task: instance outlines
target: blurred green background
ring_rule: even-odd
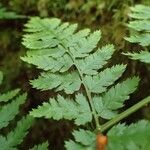
[[[75,23],[73,22],[79,23],[79,28],[89,27],[93,30],[98,29],[102,29],[102,39],[100,45],[110,43],[114,44],[116,48],[116,52],[113,57],[110,63],[127,63],[128,65],[127,70],[122,78],[126,78],[127,76],[136,75],[140,76],[141,80],[139,88],[135,93],[131,95],[131,100],[128,101],[125,109],[131,106],[136,103],[143,98],[150,95],[150,77],[149,73],[150,69],[149,66],[139,62],[135,62],[130,60],[126,57],[121,55],[121,52],[136,51],[144,49],[137,44],[132,44],[124,40],[124,37],[129,35],[129,31],[125,24],[130,20],[128,15],[130,12],[130,7],[139,4],[144,4],[150,7],[150,0],[0,0],[0,4],[8,10],[16,12],[18,14],[26,16],[57,17],[63,19],[61,20]],[[30,110],[40,104],[54,94],[53,92],[41,92],[31,88],[29,80],[36,77],[39,71],[34,67],[24,63],[20,60],[20,56],[24,55],[26,50],[21,44],[21,40],[23,33],[24,24],[28,21],[28,18],[21,19],[0,19],[0,70],[5,74],[4,82],[1,88],[2,92],[15,88],[22,88],[22,90],[28,92],[28,98],[25,105],[22,107],[22,111],[20,115],[25,114]],[[57,150],[63,149],[63,141],[67,139],[71,136],[71,131],[75,128],[71,122],[61,121],[58,122],[51,120],[38,119],[35,124],[30,133],[25,139],[23,143],[20,147],[20,149],[28,149],[35,144],[39,143],[48,139],[52,149]],[[150,119],[150,107],[146,106],[131,116],[124,120],[128,123],[134,122],[141,118]],[[14,125],[13,121],[10,126],[3,131],[4,132],[8,130]]]

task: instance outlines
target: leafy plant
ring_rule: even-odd
[[[142,5],[136,5],[136,6],[131,8],[132,13],[129,16],[134,19],[134,21],[130,21],[128,25],[127,25],[132,31],[130,37],[126,37],[125,39],[130,42],[133,43],[138,43],[142,46],[144,47],[148,47],[150,44],[150,16],[149,11],[150,13],[150,7]],[[149,48],[145,48],[147,49],[138,53],[126,53],[125,55],[129,56],[130,58],[135,60],[139,60],[146,63],[150,63],[150,55]]]
[[[19,109],[21,105],[25,102],[27,94],[26,93],[20,94],[20,89],[15,89],[17,90],[13,90],[6,93],[1,93],[0,96],[0,128],[1,130],[9,125],[10,123],[16,116],[19,112]],[[0,134],[0,148],[4,150],[16,150],[18,145],[20,145],[25,137],[28,133],[29,128],[33,125],[34,120],[32,116],[28,115],[24,116],[26,117],[22,117],[22,119],[18,121],[16,126],[14,130],[11,131],[5,135]],[[47,150],[45,149],[49,146],[48,145],[47,143],[43,143],[42,145],[36,146],[33,149],[33,150],[38,149]],[[0,84],[1,84],[3,79],[3,75],[1,71],[0,72]]]
[[[0,94],[0,100],[1,104],[0,109],[0,117],[1,115],[0,122],[0,129],[1,129],[8,126],[10,121],[12,121],[19,112],[19,107],[25,102],[26,98],[26,94],[19,94],[21,90],[17,89],[16,90],[10,91],[6,93]],[[27,116],[22,118],[17,124],[16,128],[12,131],[10,131],[6,136],[0,135],[0,145],[1,149],[5,150],[16,149],[16,148],[23,140],[23,139],[27,134],[29,129],[33,123],[33,117],[32,117],[28,115]],[[2,83],[3,75],[1,71],[0,74],[0,84]]]
[[[25,26],[25,31],[28,33],[23,36],[23,45],[28,48],[27,55],[20,58],[24,61],[34,65],[43,71],[38,78],[30,81],[31,84],[34,88],[42,90],[53,90],[57,92],[57,97],[50,98],[49,102],[44,102],[42,106],[40,106],[36,109],[34,109],[29,113],[34,117],[43,117],[49,119],[60,120],[62,119],[73,120],[76,125],[79,126],[79,130],[75,130],[73,133],[75,142],[71,140],[64,143],[67,150],[86,149],[96,149],[96,137],[102,135],[109,128],[141,107],[150,102],[150,96],[120,114],[120,110],[124,105],[124,101],[129,99],[129,95],[135,91],[139,82],[139,77],[132,77],[118,83],[117,81],[122,75],[126,69],[126,65],[118,64],[107,68],[106,65],[113,54],[115,50],[113,45],[109,44],[100,48],[97,48],[98,43],[101,38],[101,33],[99,30],[92,32],[88,29],[85,29],[77,31],[77,24],[62,23],[59,19],[55,18],[51,19],[41,19],[33,16]],[[130,126],[118,125],[112,128],[108,133],[108,145],[107,149],[111,149],[115,146],[110,142],[114,140],[115,129],[119,131],[118,138],[125,134],[127,136],[134,129],[133,136],[130,139],[126,136],[127,142],[131,142],[131,146],[138,146],[144,144],[141,140],[138,144],[133,140],[135,133],[139,134],[148,130],[149,130],[149,122],[144,121]],[[145,129],[137,130],[143,125],[145,125]],[[108,120],[104,125],[102,119]],[[146,132],[149,138],[150,132]],[[63,91],[66,96],[62,96]],[[132,126],[137,126],[135,130]],[[121,149],[125,149],[124,144]],[[101,143],[100,145],[101,149],[103,146]],[[83,127],[84,125],[84,129],[80,129]],[[104,146],[106,148],[106,142]],[[116,145],[120,143],[116,143]]]
[[[1,2],[0,5],[0,19],[16,19],[25,18],[25,16],[21,15],[17,15],[15,12],[11,11],[7,11],[7,9],[1,5]]]

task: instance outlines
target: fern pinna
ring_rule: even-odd
[[[129,56],[131,59],[138,60],[145,63],[150,63],[150,54],[149,50],[150,42],[150,8],[149,6],[139,5],[134,6],[136,7],[131,7],[131,9],[132,13],[129,16],[134,19],[134,21],[130,21],[127,26],[131,29],[131,33],[130,37],[126,37],[125,39],[130,42],[133,43],[138,43],[142,46],[146,48],[143,48],[147,50],[143,51],[142,51],[138,53],[125,53],[125,55]]]
[[[16,12],[10,11],[8,11],[5,7],[4,8],[0,2],[0,19],[22,19],[27,17],[25,16],[16,14]]]
[[[35,117],[44,117],[48,119],[60,120],[61,119],[73,120],[77,126],[84,125],[92,130],[85,130],[81,129],[73,131],[75,141],[70,140],[65,142],[66,149],[71,150],[84,150],[86,149],[91,150],[96,148],[96,134],[101,134],[112,124],[111,120],[115,119],[118,114],[118,109],[123,107],[123,104],[125,100],[129,99],[129,95],[135,91],[139,82],[139,77],[133,77],[126,79],[126,80],[114,85],[124,72],[126,68],[126,65],[120,64],[115,65],[109,68],[105,67],[115,50],[113,45],[107,45],[97,49],[97,45],[101,37],[101,32],[98,30],[92,33],[89,29],[85,29],[77,31],[77,24],[62,23],[59,19],[55,18],[51,19],[41,19],[33,16],[25,26],[25,32],[27,32],[23,37],[23,45],[28,48],[27,55],[21,58],[24,61],[34,65],[43,71],[38,78],[30,81],[31,84],[34,88],[42,90],[49,90],[53,89],[57,92],[62,91],[69,96],[64,97],[58,93],[57,97],[50,98],[49,102],[44,102],[42,106],[32,110],[29,114]],[[101,123],[102,118],[111,121],[107,121],[106,125]],[[95,127],[91,128],[91,122],[95,122]],[[111,149],[111,145],[108,142],[108,149]],[[128,134],[128,129],[123,131]],[[70,98],[72,94],[74,94],[74,98]],[[150,99],[146,99],[143,105]],[[116,133],[112,132],[112,138]],[[115,128],[119,128],[119,124],[118,126]],[[108,141],[109,139],[109,133],[108,135]],[[140,123],[139,127],[142,123]]]
[[[25,102],[27,95],[26,93],[22,94],[20,94],[20,89],[16,89],[5,93],[0,93],[0,130],[1,130],[8,126],[10,122],[14,119],[15,119],[16,115],[18,115],[20,106],[21,105]],[[26,115],[26,117],[22,117],[22,119],[18,121],[16,127],[5,135],[0,134],[0,149],[3,150],[17,150],[19,145],[23,142],[23,140],[28,133],[31,126],[33,125],[34,121],[33,117],[29,115]],[[40,145],[36,145],[30,150],[48,150],[48,143],[46,142]],[[2,84],[3,76],[3,74],[0,70],[0,85]]]
[[[0,104],[1,102],[0,109],[0,129],[2,129],[8,126],[9,125],[10,121],[12,121],[19,112],[19,107],[25,102],[26,98],[26,94],[19,94],[21,90],[17,89],[15,90],[13,90],[6,93],[1,93],[0,96]],[[5,150],[16,150],[18,145],[21,144],[24,138],[27,134],[29,129],[33,123],[33,117],[32,117],[28,115],[27,116],[22,118],[17,124],[16,128],[12,131],[11,131],[6,135],[0,135],[0,149]],[[1,71],[0,73],[0,84],[1,84],[3,79],[3,75]]]

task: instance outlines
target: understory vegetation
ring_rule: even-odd
[[[131,0],[124,1],[114,0],[76,0],[37,0],[27,1],[12,0],[6,1],[0,3],[0,22],[1,26],[0,39],[0,122],[0,145],[2,150],[14,150],[18,149],[25,150],[49,150],[47,149],[57,150],[147,150],[150,146],[149,140],[150,138],[150,83],[150,12],[150,2],[147,0],[141,0],[137,1]]]

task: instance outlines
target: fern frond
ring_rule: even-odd
[[[116,149],[117,146],[117,149],[126,149],[131,150],[135,149],[138,150],[142,149],[142,150],[146,149],[150,147],[150,144],[148,139],[150,139],[150,122],[148,121],[142,120],[137,123],[127,126],[124,124],[119,124],[115,126],[111,129],[109,131],[107,135],[108,135],[108,140],[109,140],[108,144],[108,148],[106,149],[111,150]]]
[[[150,63],[150,52],[146,51],[142,51],[139,53],[124,53],[124,55],[126,55],[130,57],[130,58],[134,60],[138,60],[145,63]]]
[[[131,8],[132,12],[130,15],[133,19],[135,19],[134,21],[130,21],[128,25],[129,28],[135,31],[135,33],[130,35],[130,37],[126,37],[125,39],[130,42],[133,43],[138,43],[142,46],[149,46],[150,44],[150,13],[150,7],[142,5],[136,5],[136,6]],[[150,52],[148,51],[137,53],[126,53],[125,55],[129,56],[130,58],[135,60],[139,60],[145,63],[150,63]]]
[[[57,92],[58,91],[64,90],[67,94],[71,94],[74,93],[74,92],[79,90],[81,83],[80,77],[79,76],[77,72],[73,72],[69,74],[53,74],[49,72],[45,73],[42,73],[40,77],[39,75],[39,78],[34,80],[31,80],[31,83],[33,87],[39,89],[43,90],[47,90],[56,88]]]
[[[0,5],[0,19],[16,19],[25,18],[25,16],[21,15],[17,15],[15,12],[11,11],[7,11],[7,9],[6,8],[1,6],[1,3]]]
[[[27,135],[28,131],[28,130],[31,126],[33,123],[33,118],[31,116],[27,116],[27,117],[22,119],[18,122],[16,127],[14,131],[12,131],[9,133],[8,133],[6,137],[2,136],[0,136],[0,146],[2,150],[17,150],[16,146],[20,144],[23,140],[23,138]]]
[[[11,120],[13,120],[18,113],[19,113],[19,109],[20,105],[24,103],[26,99],[27,95],[26,93],[22,94],[18,96],[17,96],[20,90],[21,89],[16,89],[0,95],[0,102],[4,103],[4,105],[1,105],[0,110],[0,129],[7,126]],[[28,131],[27,131],[33,123],[33,119],[31,116],[27,116],[27,117],[22,119],[22,120],[17,123],[17,127],[13,130],[15,131],[10,131],[6,136],[0,135],[0,149],[5,150],[17,150],[17,146],[21,143],[23,139],[26,135]],[[11,100],[11,102],[7,102]],[[1,71],[0,74],[2,74]],[[13,98],[16,97],[15,99]]]
[[[73,135],[75,139],[76,142],[75,142],[71,140],[65,142],[65,148],[68,150],[92,150],[96,149],[96,136],[93,132],[86,130],[80,129],[79,131],[75,130],[73,133]]]
[[[99,118],[112,119],[118,112],[118,108],[124,107],[123,106],[124,101],[128,99],[130,94],[135,91],[138,84],[139,79],[135,77],[118,84],[111,87],[121,76],[126,69],[126,65],[121,64],[119,65],[115,65],[110,68],[103,69],[104,66],[114,53],[114,47],[111,45],[107,45],[101,48],[96,48],[101,37],[101,32],[99,31],[92,32],[88,29],[77,31],[77,24],[62,23],[59,19],[54,18],[52,19],[41,19],[36,17],[31,19],[26,25],[25,31],[28,32],[23,38],[23,45],[30,49],[25,57],[21,59],[45,71],[37,79],[31,80],[32,87],[42,90],[49,90],[53,89],[56,91],[63,91],[67,94],[72,94],[78,91],[83,87],[86,97],[82,94],[76,94],[75,99],[64,98],[60,95],[56,98],[50,98],[49,102],[44,103],[36,109],[34,109],[29,113],[34,117],[42,117],[56,120],[65,119],[74,121],[76,125],[85,125],[95,119],[96,128],[100,130]],[[96,136],[93,132],[85,130],[80,130],[73,133],[76,142],[71,140],[65,143],[65,147],[69,150],[91,150],[96,149]]]
[[[39,117],[52,118],[55,120],[66,119],[70,120],[74,120],[76,125],[82,125],[86,123],[91,121],[92,119],[92,113],[90,109],[89,105],[86,99],[82,94],[77,94],[76,97],[75,101],[69,99],[65,99],[61,96],[59,95],[57,98],[57,100],[53,98],[52,100],[52,97],[49,101],[49,103],[43,103],[43,105],[38,107],[37,109],[33,109],[30,113],[33,117]]]
[[[36,145],[31,149],[29,150],[48,150],[48,142],[44,142],[44,143],[37,145]]]
[[[0,94],[0,102],[7,102],[16,96],[20,91],[20,89],[16,89],[14,90],[13,90],[3,94]]]
[[[18,114],[19,110],[19,106],[25,102],[26,98],[26,94],[23,94],[19,96],[14,100],[12,102],[5,105],[0,109],[0,117],[1,115],[0,120],[0,129],[7,126],[9,124],[9,120],[10,121]]]
[[[106,91],[108,86],[112,85],[123,73],[125,71],[126,65],[117,65],[115,66],[114,66],[110,68],[108,68],[101,72],[97,75],[91,76],[86,75],[84,79],[84,80],[91,92],[96,93],[101,93]]]

